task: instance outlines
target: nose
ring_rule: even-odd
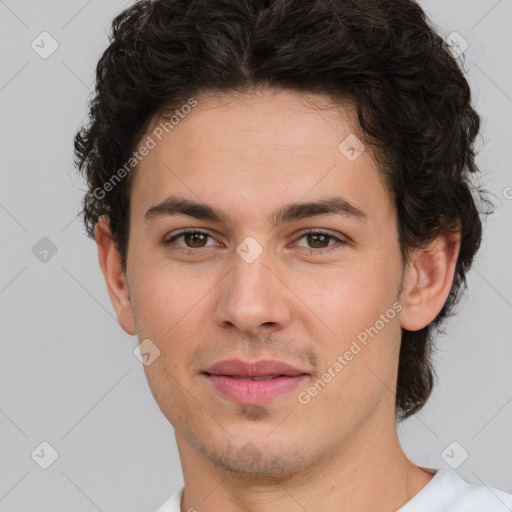
[[[254,336],[265,334],[271,330],[280,330],[290,322],[291,316],[291,307],[290,298],[293,296],[282,276],[278,275],[278,265],[272,263],[272,257],[265,250],[252,262],[247,261],[236,252],[233,256],[233,266],[224,279],[220,283],[219,298],[216,310],[216,320],[219,325],[225,328],[235,328],[245,335]]]

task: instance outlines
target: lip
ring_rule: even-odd
[[[237,359],[229,359],[217,363],[208,368],[205,373],[216,375],[221,375],[234,376],[243,378],[256,377],[262,377],[274,375],[296,376],[306,374],[306,372],[281,361],[275,360],[263,360],[252,362],[247,362]]]
[[[310,377],[308,373],[283,362],[275,360],[265,360],[253,362],[245,362],[236,359],[232,359],[219,362],[209,368],[203,373],[215,389],[226,397],[240,403],[251,405],[257,405],[271,402],[280,396],[293,390]],[[265,380],[248,380],[252,378],[267,379]]]

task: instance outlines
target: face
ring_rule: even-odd
[[[217,465],[241,473],[274,474],[299,470],[356,445],[356,439],[394,423],[394,396],[400,340],[400,304],[396,302],[403,275],[393,206],[369,147],[357,147],[358,132],[351,104],[331,104],[326,97],[285,91],[263,91],[251,94],[198,96],[196,107],[157,142],[140,163],[131,188],[130,234],[126,276],[131,308],[119,313],[120,323],[142,340],[149,339],[161,352],[145,369],[154,398],[182,441]],[[260,369],[264,375],[282,374],[266,381],[244,380],[227,375]],[[265,360],[288,364],[295,370],[287,372],[280,366],[262,368],[251,364]],[[225,360],[238,360],[243,366],[211,369]],[[173,198],[204,206],[187,210]],[[162,120],[155,118],[143,141]]]

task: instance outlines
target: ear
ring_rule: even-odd
[[[401,327],[410,331],[420,330],[434,320],[444,305],[449,294],[452,285],[460,247],[460,234],[447,232],[439,236],[425,248],[412,251],[408,259],[408,263],[405,270],[404,283],[401,298],[403,309],[400,316]]]
[[[104,216],[98,220],[95,230],[95,238],[97,245],[99,262],[106,284],[109,295],[117,316],[118,321],[121,326],[127,333],[132,335],[136,334],[135,324],[129,294],[129,292],[119,253],[112,237],[108,217]]]

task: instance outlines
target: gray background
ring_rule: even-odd
[[[117,324],[98,265],[95,243],[86,238],[77,214],[83,188],[72,167],[72,137],[86,114],[86,100],[92,90],[95,64],[107,44],[106,32],[114,15],[130,3],[111,0],[68,1],[0,0],[0,52],[1,164],[0,217],[2,237],[0,272],[0,300],[2,328],[0,371],[0,511],[154,511],[183,481],[172,429],[152,399],[140,362],[132,355],[138,340],[125,334]],[[487,221],[484,243],[468,280],[470,292],[438,341],[437,370],[440,379],[434,394],[423,412],[398,427],[405,452],[418,464],[434,468],[461,464],[456,471],[473,484],[486,484],[512,492],[512,342],[512,274],[511,263],[512,176],[510,168],[512,81],[510,64],[512,0],[431,0],[421,2],[444,37],[456,30],[469,44],[465,64],[477,107],[484,119],[478,163],[486,172],[483,182],[496,196],[497,213]],[[60,46],[45,60],[30,46],[43,30],[49,32]],[[51,460],[48,448],[35,450],[45,440],[58,452],[58,459],[46,470],[37,465]],[[42,237],[50,239],[57,252],[53,253]],[[462,464],[465,449],[469,456]]]

